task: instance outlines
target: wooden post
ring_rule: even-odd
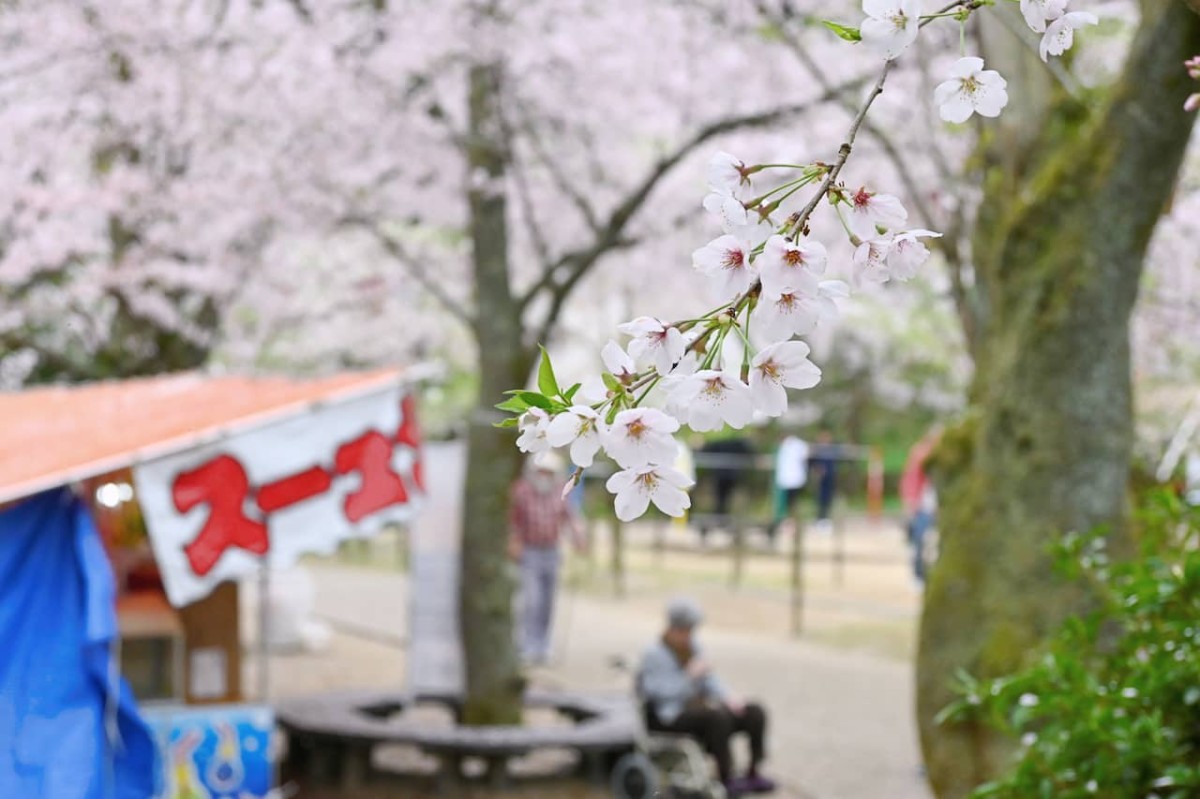
[[[792,637],[798,637],[802,634],[803,624],[803,602],[804,583],[803,578],[804,556],[804,524],[801,503],[797,503],[793,516],[794,530],[791,558],[791,581],[790,624]]]
[[[836,500],[832,510],[833,534],[833,582],[836,587],[840,588],[844,585],[845,552],[844,507],[840,501]]]
[[[732,563],[731,586],[735,589],[741,588],[743,577],[745,553],[745,529],[740,515],[731,518],[733,522],[732,527]]]
[[[396,525],[395,530],[396,566],[398,571],[405,572],[409,571],[410,541],[410,530],[408,525]]]
[[[614,592],[617,597],[624,598],[625,592],[624,539],[623,531],[624,523],[614,517],[612,521],[612,532],[611,543],[612,547],[611,558],[611,568]]]
[[[867,472],[867,504],[869,517],[873,523],[878,523],[882,517],[883,504],[885,488],[884,481],[884,464],[881,450],[878,446],[874,446],[869,449]]]

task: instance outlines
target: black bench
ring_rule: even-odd
[[[439,779],[452,782],[460,777],[463,758],[481,758],[487,762],[489,777],[496,782],[504,780],[506,760],[543,748],[572,749],[580,754],[581,762],[593,780],[605,781],[610,763],[633,748],[644,733],[639,710],[629,696],[531,690],[524,697],[525,708],[553,710],[571,721],[568,725],[466,727],[458,723],[460,699],[446,695],[408,696],[393,692],[373,691],[338,692],[278,701],[275,706],[279,724],[289,737],[289,769],[316,784],[338,784],[344,789],[356,789],[370,778],[372,749],[379,744],[409,744],[440,760]],[[451,710],[455,721],[445,726],[406,716],[405,709],[420,704],[438,704]]]

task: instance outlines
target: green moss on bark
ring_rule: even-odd
[[[919,645],[918,714],[927,769],[939,798],[961,797],[1004,765],[1008,743],[973,725],[935,728],[932,719],[951,698],[950,683],[958,668],[991,677],[1017,668],[1060,621],[1088,601],[1084,591],[1056,580],[1046,546],[1054,535],[1104,526],[1120,552],[1128,542],[1126,500],[1133,430],[1128,325],[1149,236],[1172,189],[1193,122],[1180,108],[1189,88],[1180,62],[1200,47],[1200,20],[1179,0],[1150,0],[1123,75],[1106,102],[1085,116],[1076,100],[1062,100],[1047,121],[1039,155],[1028,158],[1030,171],[1015,175],[994,167],[985,170],[985,202],[973,248],[985,312],[977,347],[977,375],[971,390],[972,411],[966,423],[948,433],[937,457],[942,479],[941,557],[928,588]]]

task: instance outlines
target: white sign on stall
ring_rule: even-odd
[[[423,492],[420,440],[411,398],[398,386],[334,404],[204,446],[135,467],[134,476],[148,532],[169,600],[178,607],[205,597],[218,583],[254,575],[264,563],[273,570],[288,567],[306,553],[330,554],[345,538],[372,533],[386,522],[409,520],[413,514],[413,499]]]

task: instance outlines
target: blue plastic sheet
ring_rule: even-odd
[[[148,799],[154,795],[160,771],[154,741],[138,712],[128,686],[119,677],[112,644],[117,635],[113,580],[107,556],[86,507],[67,489],[40,494],[0,513],[0,797],[18,799]]]

